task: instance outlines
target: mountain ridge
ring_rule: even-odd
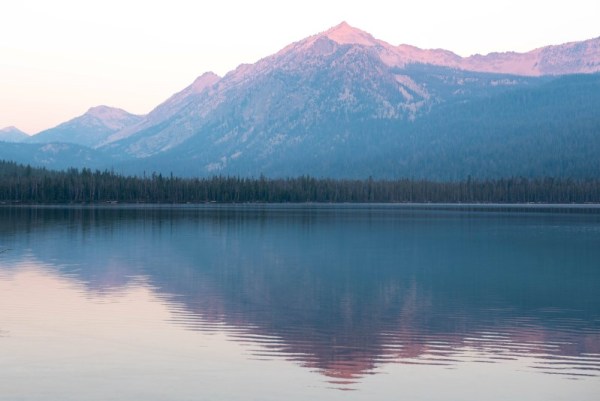
[[[28,138],[26,142],[31,143],[43,143],[62,142],[86,146],[94,148],[104,141],[108,135],[121,130],[141,120],[142,116],[136,115],[129,113],[123,109],[100,105],[88,109],[85,113],[70,120],[54,127],[40,132]]]
[[[188,100],[184,107],[155,123],[147,119],[139,128],[133,127],[113,135],[110,143],[104,144],[104,149],[134,158],[145,158],[171,149],[190,141],[195,142],[197,148],[221,148],[203,156],[195,155],[198,160],[206,160],[205,171],[218,171],[225,165],[224,158],[237,158],[248,152],[257,152],[264,157],[292,141],[298,143],[308,141],[314,132],[330,118],[338,120],[344,116],[362,114],[364,119],[414,120],[440,102],[479,90],[479,86],[491,87],[489,77],[473,74],[458,84],[451,82],[440,82],[457,73],[447,70],[419,76],[406,74],[406,67],[416,63],[402,59],[393,46],[374,38],[369,34],[343,23],[333,28],[291,44],[281,50],[250,65],[242,65],[219,79],[214,79],[212,85]],[[496,87],[509,86],[520,79],[501,77],[494,82]],[[441,94],[436,88],[453,87],[455,93]],[[167,99],[157,110],[169,104]],[[260,140],[267,141],[262,145],[257,145]],[[328,113],[334,113],[328,118],[323,117]],[[298,117],[303,121],[291,121]]]
[[[160,123],[167,120],[188,104],[191,98],[200,94],[218,82],[222,78],[212,72],[206,72],[198,77],[188,86],[179,92],[176,93],[160,104],[149,113],[141,118],[138,122],[116,132],[109,136],[101,143],[97,146],[102,146],[120,140],[124,139],[139,131]]]
[[[450,50],[438,48],[426,49],[408,44],[393,45],[385,41],[375,38],[369,33],[342,21],[341,23],[324,31],[289,44],[274,54],[265,57],[253,64],[241,64],[236,68],[228,72],[225,76],[238,76],[237,82],[250,70],[256,71],[256,67],[270,61],[273,58],[301,45],[311,45],[319,39],[326,38],[340,44],[360,44],[372,47],[379,46],[394,54],[388,54],[387,64],[391,67],[402,67],[408,64],[427,64],[470,71],[526,76],[558,75],[580,73],[592,73],[600,71],[600,37],[579,41],[573,41],[539,47],[526,52],[507,51],[473,55],[462,57]],[[223,78],[209,71],[198,76],[190,85],[158,105],[155,109],[178,98],[186,97],[193,91],[200,92],[207,86],[213,85]],[[571,60],[569,68],[561,68],[559,54],[565,50],[585,56],[589,52],[594,59],[585,61],[575,62]],[[114,136],[99,146],[130,136],[131,127],[127,127],[123,136]],[[209,85],[204,85],[204,81],[209,77],[214,80]],[[542,62],[537,59],[542,53],[548,57]],[[525,65],[514,65],[519,61]],[[47,132],[50,128],[40,132]]]
[[[539,47],[526,52],[493,52],[485,54],[474,54],[463,58],[450,50],[442,49],[424,49],[408,44],[400,44],[395,46],[385,41],[375,38],[370,34],[357,28],[353,27],[345,21],[327,30],[294,43],[281,50],[278,54],[298,45],[309,45],[322,38],[328,38],[339,44],[361,45],[380,48],[381,56],[390,67],[402,67],[407,64],[416,63],[430,64],[445,67],[462,69],[468,71],[533,76],[574,74],[575,73],[592,73],[600,71],[600,37],[579,41],[575,41]],[[578,53],[578,57],[587,57],[588,61],[580,63],[573,63],[566,60],[565,54]]]
[[[543,71],[577,73],[585,66],[585,71],[600,70],[600,38],[586,42],[581,42],[579,54],[591,54],[594,58],[589,62],[571,63],[564,68],[560,66],[561,49],[570,52],[573,44],[558,45],[551,48],[540,48],[527,53],[492,53],[487,56],[474,56],[463,58],[447,50],[425,50],[406,45],[394,46],[346,23],[342,22],[335,27],[293,43],[253,64],[244,64],[222,77],[205,73],[194,82],[210,81],[200,86],[200,90],[191,91],[195,83],[161,104],[140,123],[113,134],[100,146],[123,152],[132,157],[146,157],[175,147],[196,135],[206,119],[233,96],[232,92],[254,85],[254,81],[285,74],[290,85],[293,80],[302,80],[302,74],[318,74],[323,71],[337,69],[339,74],[330,78],[347,77],[347,80],[367,79],[372,81],[387,80],[387,86],[398,85],[402,97],[393,99],[379,99],[383,114],[394,117],[414,119],[421,113],[444,99],[431,92],[426,83],[416,82],[414,78],[401,72],[412,64],[425,64],[466,71],[523,76],[542,76]],[[357,102],[346,86],[345,92],[338,95],[342,103]],[[304,89],[298,86],[296,93],[290,95],[307,103],[311,101],[309,96],[302,97],[301,93]],[[244,119],[248,119],[249,109],[263,107],[247,105],[246,110],[241,111],[246,106],[238,106]],[[496,81],[495,85],[507,85],[511,81],[506,77]],[[161,114],[159,110],[169,110],[158,118],[152,118]],[[263,103],[268,101],[269,94],[265,93]],[[373,73],[367,73],[367,68],[375,69]],[[373,93],[372,98],[380,96]],[[391,72],[394,68],[400,72]]]
[[[533,175],[543,174],[543,164],[537,163],[532,147],[535,142],[549,154],[541,157],[551,174],[593,175],[598,167],[589,160],[573,160],[581,149],[580,158],[590,158],[585,149],[596,149],[598,140],[591,134],[598,119],[594,112],[600,104],[593,92],[599,85],[593,73],[589,78],[560,80],[562,76],[575,76],[572,72],[600,71],[600,39],[541,48],[525,53],[494,53],[484,56],[461,57],[444,49],[423,50],[409,45],[392,45],[344,22],[334,27],[293,43],[253,64],[242,64],[222,77],[210,72],[202,74],[187,87],[171,96],[145,116],[136,116],[119,130],[102,124],[104,130],[86,143],[76,142],[91,148],[82,164],[104,165],[134,174],[144,171],[174,172],[188,176],[204,176],[216,174],[290,176],[306,174],[337,177],[393,177],[404,175],[432,178],[457,179],[482,172],[497,177],[499,173]],[[94,134],[89,122],[55,137],[63,140]],[[119,114],[109,108],[91,108],[84,116],[90,119]],[[577,146],[558,146],[569,139],[565,132],[578,138]],[[525,109],[515,109],[506,93],[516,93],[515,98]],[[558,103],[544,104],[538,96],[555,96]],[[563,114],[561,110],[571,110],[573,116],[584,116],[588,124]],[[474,112],[476,104],[488,104],[493,110]],[[511,152],[501,135],[509,137],[517,152]],[[509,165],[499,159],[512,155],[520,155]],[[472,153],[466,154],[455,144],[461,144]],[[527,120],[528,112],[535,116],[534,124]],[[56,128],[81,120],[82,115]],[[449,152],[464,155],[457,161]],[[592,101],[589,105],[581,100],[585,95]],[[489,144],[481,142],[478,137],[488,137]],[[557,121],[553,115],[563,115],[563,121]],[[547,129],[548,137],[543,136],[539,129]],[[480,121],[480,115],[486,115],[487,121]],[[554,121],[550,127],[543,121]],[[49,149],[36,150],[45,154]],[[473,147],[465,138],[475,142]]]

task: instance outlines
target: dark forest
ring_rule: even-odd
[[[20,165],[13,162],[0,161],[0,202],[7,204],[24,204],[105,203],[109,202],[130,203],[204,203],[208,202],[229,203],[258,202],[280,203],[291,202],[363,202],[393,203],[397,202],[428,203],[600,203],[600,180],[584,180],[545,178],[530,179],[519,177],[485,180],[469,179],[457,182],[443,182],[407,179],[383,180],[368,179],[356,180],[317,178],[306,176],[280,179],[216,176],[209,178],[181,178],[153,173],[145,176],[123,176],[109,171],[69,169],[65,171],[56,171]]]

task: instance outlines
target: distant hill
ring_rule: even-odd
[[[46,143],[59,142],[75,144],[91,147],[96,147],[105,141],[108,136],[140,121],[141,116],[131,114],[121,109],[104,106],[97,106],[91,108],[84,114],[71,120],[32,136],[28,140],[29,143]]]
[[[26,133],[13,126],[12,126],[0,129],[0,141],[9,142],[20,142],[30,137]]]

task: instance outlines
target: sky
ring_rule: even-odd
[[[31,135],[85,113],[91,107],[103,104],[124,109],[134,114],[145,114],[172,95],[187,86],[198,76],[210,70],[222,76],[242,63],[252,63],[277,51],[291,43],[326,30],[344,21],[394,45],[409,44],[423,48],[443,48],[464,56],[511,50],[523,52],[542,46],[600,37],[600,2],[591,0],[554,1],[510,0],[497,1],[437,0],[402,1],[398,0],[305,0],[301,1],[237,0],[202,1],[170,0],[155,1],[117,0],[88,1],[84,0],[7,0],[0,3],[0,128],[13,125]]]

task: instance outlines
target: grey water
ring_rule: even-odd
[[[600,400],[600,210],[592,208],[423,207],[396,205],[211,205],[183,207],[0,207],[0,400],[381,400]]]

